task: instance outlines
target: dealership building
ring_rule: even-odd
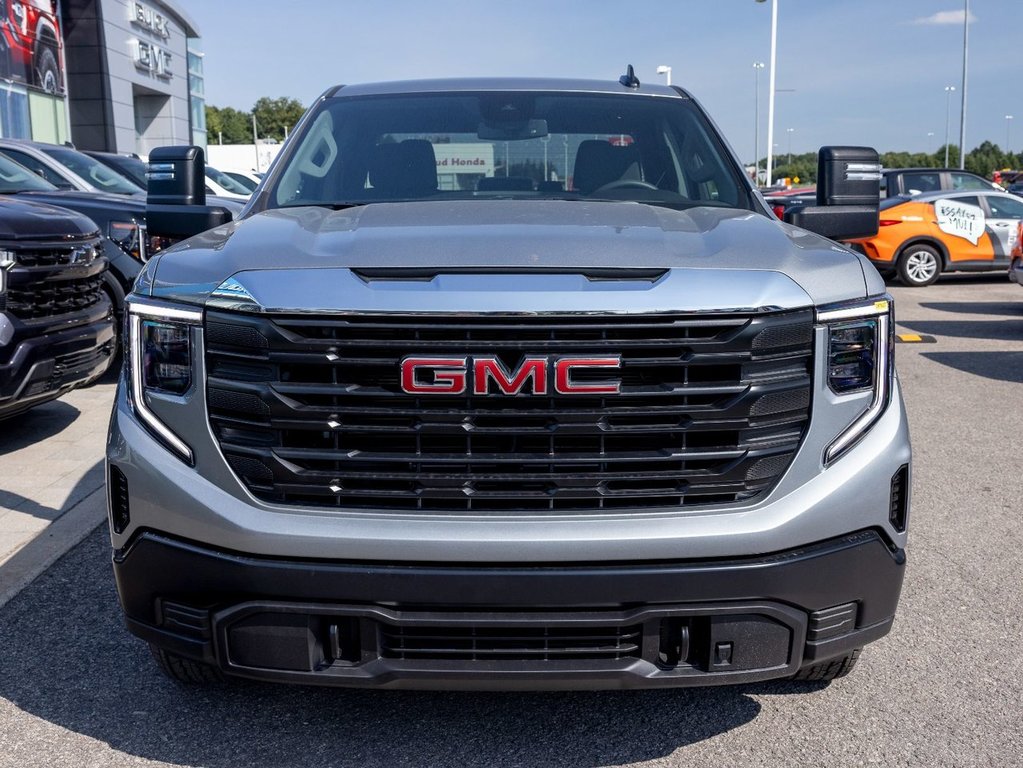
[[[56,143],[72,141],[77,148],[146,155],[155,147],[171,144],[206,144],[203,62],[198,29],[188,15],[168,0],[38,0],[16,3],[0,1],[0,135]]]

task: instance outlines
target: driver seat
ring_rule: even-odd
[[[587,195],[607,184],[622,180],[642,181],[641,159],[638,147],[634,144],[616,146],[605,140],[589,139],[581,142],[576,154],[573,177],[574,190]]]

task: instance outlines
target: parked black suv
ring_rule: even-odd
[[[107,263],[101,251],[99,234],[94,223],[82,215],[51,206],[16,199],[0,198],[0,419],[15,415],[33,406],[58,397],[77,386],[97,378],[107,369],[114,351],[114,323],[110,303],[102,287]]]

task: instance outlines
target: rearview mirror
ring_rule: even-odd
[[[480,123],[478,129],[478,138],[482,140],[511,141],[541,138],[548,136],[548,125],[545,119],[528,119],[515,121],[491,123]]]
[[[876,150],[866,147],[822,147],[818,154],[817,205],[798,209],[786,215],[785,220],[789,223],[832,239],[849,239],[877,235],[880,197],[881,165]]]

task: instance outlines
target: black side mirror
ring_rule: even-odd
[[[817,205],[795,210],[785,216],[786,222],[832,239],[848,239],[877,235],[879,215],[881,167],[878,154],[874,149],[866,147],[824,147],[818,152]]]
[[[179,240],[189,237],[232,220],[232,214],[226,207],[206,205],[205,174],[205,163],[203,150],[196,146],[171,146],[156,148],[150,153],[147,171],[147,195],[146,218],[149,235]]]

